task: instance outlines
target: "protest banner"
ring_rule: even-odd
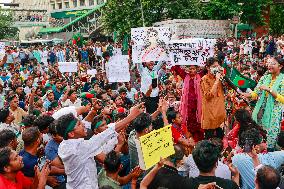
[[[95,76],[97,74],[97,70],[95,69],[90,69],[92,70],[87,70],[87,74],[93,76]]]
[[[59,71],[62,73],[69,72],[77,72],[78,70],[77,65],[78,67],[78,62],[58,62],[59,67]]]
[[[167,51],[167,45],[171,39],[172,34],[170,28],[160,27],[145,27],[141,28],[132,28],[131,31],[131,38],[133,43],[132,48],[132,58],[134,63],[139,63],[153,61],[168,61],[169,57]]]
[[[176,40],[171,41],[171,43],[169,46],[170,55],[171,61],[173,65],[197,65],[199,66],[204,65],[205,61],[206,63],[207,58],[212,57],[214,54],[214,44],[215,46],[217,40],[213,39],[194,38],[190,39]]]
[[[160,158],[166,158],[175,153],[173,143],[172,136],[171,125],[169,125],[157,130],[155,130],[141,137],[135,141],[138,153],[139,161],[139,165],[141,169],[146,170],[150,168],[160,161]]]
[[[129,58],[128,55],[118,55],[111,57],[111,58],[107,64],[107,73],[108,81],[112,83],[115,82],[129,82],[130,80],[130,76],[128,58]]]

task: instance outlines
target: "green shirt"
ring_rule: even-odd
[[[103,169],[99,172],[98,177],[98,183],[99,187],[106,186],[110,186],[114,189],[121,189],[121,187],[119,183],[106,175],[106,171]]]

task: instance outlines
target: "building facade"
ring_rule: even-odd
[[[31,39],[35,38],[40,29],[44,27],[48,27],[49,25],[49,21],[50,9],[49,0],[13,0],[12,3],[17,4],[18,4],[18,6],[12,7],[10,7],[13,12],[13,16],[14,26],[18,28],[19,30],[19,39],[22,40]]]

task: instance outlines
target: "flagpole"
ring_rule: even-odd
[[[145,27],[144,13],[142,2],[142,0],[140,0],[140,5],[142,17],[143,27]]]

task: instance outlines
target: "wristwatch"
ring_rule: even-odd
[[[274,91],[271,89],[270,88],[269,93],[272,93]]]

